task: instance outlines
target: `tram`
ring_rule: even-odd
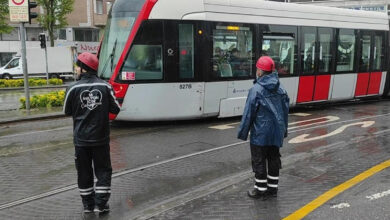
[[[121,112],[117,115],[110,115],[110,119],[136,121],[192,119],[206,117],[225,117],[238,116],[243,113],[246,97],[255,77],[255,61],[262,55],[271,56],[275,61],[281,82],[288,92],[292,106],[322,103],[365,98],[376,98],[389,95],[390,77],[388,73],[389,23],[387,14],[383,13],[293,4],[256,0],[116,0],[110,11],[105,32],[99,53],[99,66],[98,75],[109,82],[114,88],[115,94],[122,106]]]

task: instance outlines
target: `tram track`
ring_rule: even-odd
[[[242,141],[217,147],[184,155],[161,161],[139,166],[139,167],[128,169],[114,173],[112,177],[117,178],[121,176],[133,173],[160,166],[169,163],[197,156],[210,153],[217,151],[223,150],[228,148],[240,146],[249,142],[250,141]],[[0,210],[2,210],[27,203],[42,199],[58,194],[68,191],[73,190],[77,188],[77,184],[72,184],[70,185],[64,186],[53,190],[32,196],[21,199],[0,205]],[[290,129],[289,133],[294,133],[311,129],[330,126],[344,123],[348,123],[356,121],[359,121],[381,117],[389,116],[390,113],[386,114],[369,116],[353,119],[321,124],[314,126],[309,126],[309,127],[305,124],[300,126],[298,125],[291,129]],[[380,135],[385,133],[390,130],[385,130],[387,131],[378,132],[374,135]],[[294,124],[298,124],[295,121]],[[122,133],[117,135],[123,135]],[[146,131],[147,129],[143,129]]]

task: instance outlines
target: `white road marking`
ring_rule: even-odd
[[[350,204],[348,203],[339,203],[341,204],[334,205],[329,208],[336,208],[340,209],[348,207],[350,207]]]
[[[288,130],[291,130],[297,128],[308,127],[306,126],[321,124],[339,120],[340,118],[336,116],[324,116],[326,117],[322,117],[305,120],[289,123],[289,126],[299,124],[306,123],[308,124],[293,127],[289,127]],[[212,129],[223,130],[235,128],[234,125],[240,124],[240,122],[237,122],[233,123],[226,124],[220,125],[212,126],[208,127]],[[318,120],[321,120],[324,119],[324,121],[320,121]],[[317,121],[318,121],[320,122],[314,122]],[[310,123],[311,122],[313,123]]]
[[[364,128],[372,126],[375,122],[376,121],[364,121],[362,122],[358,122],[344,125],[334,131],[327,134],[315,137],[310,138],[306,138],[311,135],[309,134],[303,134],[294,138],[290,139],[288,143],[300,143],[317,140],[325,138],[336,135],[343,132],[345,129],[351,126],[360,125]]]
[[[295,116],[299,116],[304,117],[312,115],[308,113],[291,113],[293,114],[289,114]]]
[[[390,129],[385,129],[387,130],[378,131],[373,134],[378,134],[385,133],[390,131]]]
[[[289,123],[289,126],[292,125],[306,123],[308,124],[293,127],[289,127],[288,130],[291,130],[296,128],[300,128],[313,125],[321,124],[330,122],[339,120],[340,118],[336,116],[324,116],[326,117],[321,117],[312,119],[299,121],[291,123]],[[314,122],[320,120],[322,119],[326,119],[324,121]],[[313,123],[309,123],[312,122],[313,120]]]
[[[233,125],[239,124],[241,122],[235,122],[237,123],[223,124],[225,125],[210,126],[209,128],[213,129],[222,130],[231,129],[236,127],[232,126]]]
[[[390,190],[385,191],[380,193],[378,193],[368,196],[366,196],[367,199],[374,200],[390,195]]]

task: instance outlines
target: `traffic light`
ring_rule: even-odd
[[[40,33],[39,35],[40,45],[42,49],[46,48],[46,37],[44,33]]]
[[[32,9],[37,7],[37,3],[35,2],[30,2],[30,0],[28,0],[29,14],[29,22],[31,25],[31,20],[38,17],[38,14],[35,12],[31,12],[31,8]]]

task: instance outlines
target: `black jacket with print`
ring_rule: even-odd
[[[109,126],[109,113],[118,114],[120,110],[120,106],[115,97],[111,85],[104,81],[98,78],[96,74],[92,73],[81,73],[81,79],[67,88],[64,103],[64,112],[65,114],[73,117],[74,145],[79,147],[86,146],[94,146],[109,145],[109,140],[110,129]]]

